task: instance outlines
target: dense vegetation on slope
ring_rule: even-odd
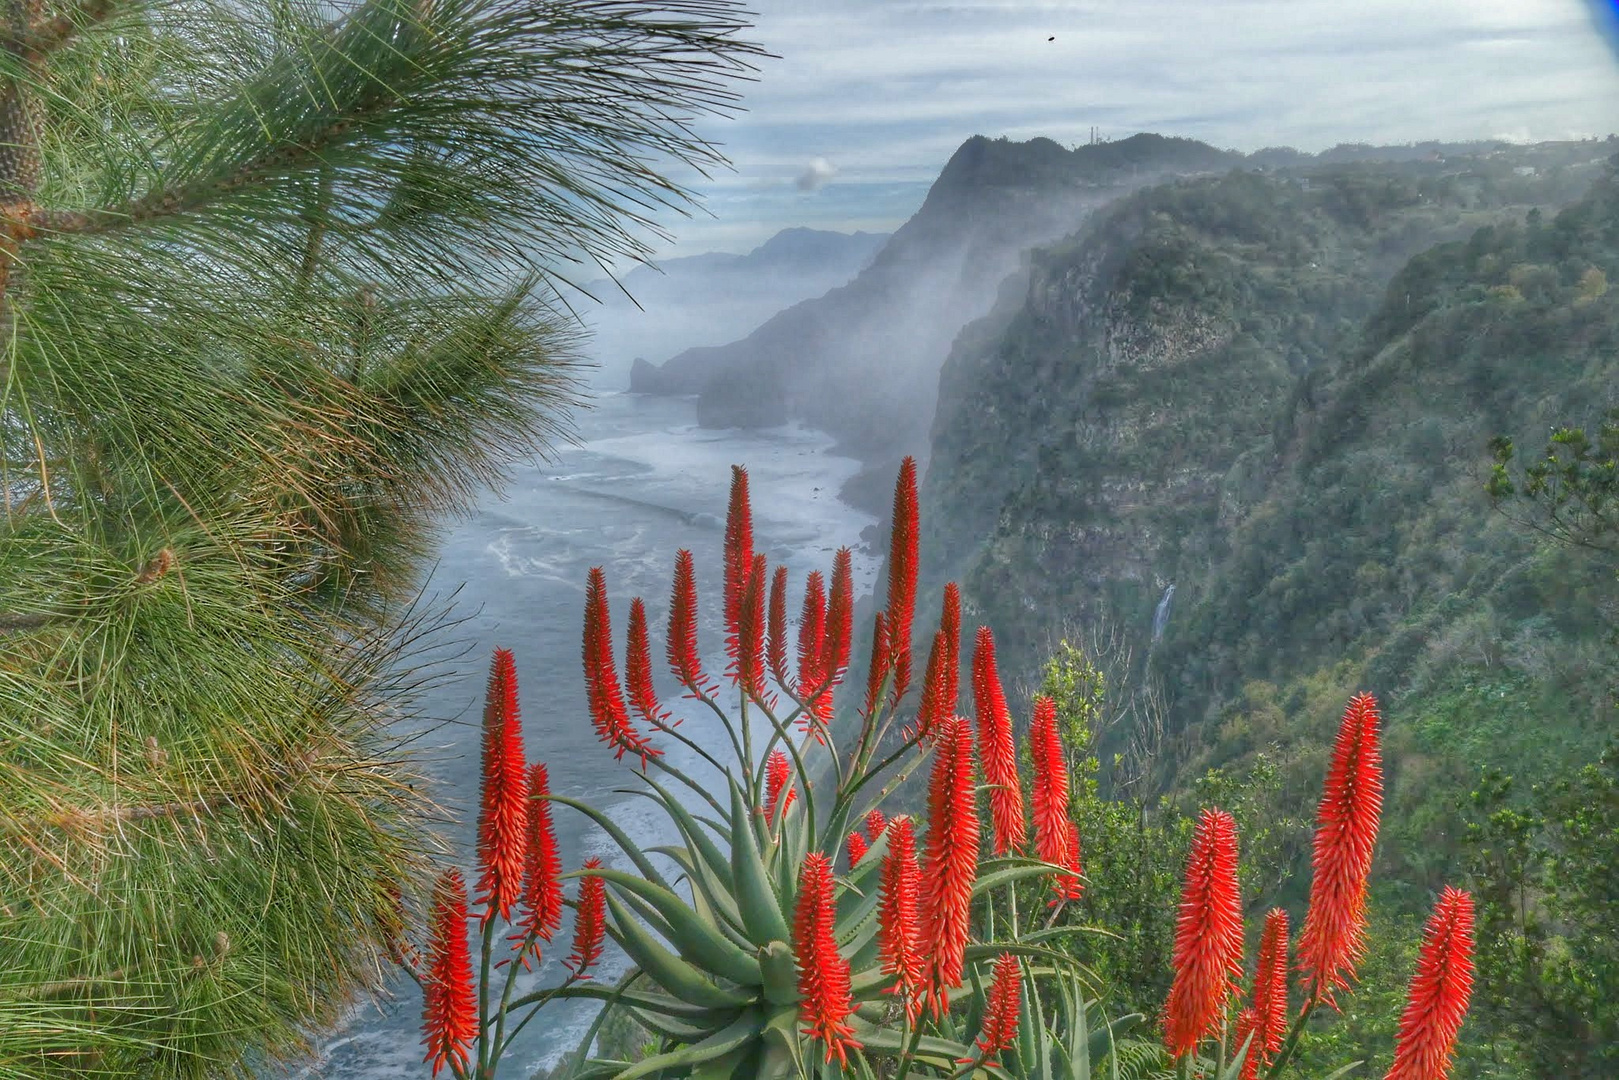
[[[1519,806],[1530,785],[1596,758],[1613,727],[1611,623],[1619,598],[1610,564],[1493,511],[1485,491],[1490,438],[1503,433],[1535,446],[1559,422],[1589,423],[1613,398],[1619,296],[1607,284],[1619,270],[1619,182],[1598,163],[1569,171],[1597,181],[1567,210],[1535,206],[1567,193],[1550,175],[1522,176],[1509,159],[1473,175],[1427,164],[1319,169],[1308,177],[1237,175],[1144,191],[1108,210],[1067,245],[1038,254],[1028,293],[964,333],[945,372],[925,500],[924,548],[948,553],[924,570],[965,581],[968,622],[994,622],[1014,669],[1031,673],[1059,636],[1101,620],[1134,635],[1169,695],[1169,741],[1158,762],[1160,787],[1185,796],[1211,766],[1238,776],[1259,765],[1271,779],[1255,819],[1282,822],[1308,811],[1310,793],[1297,780],[1320,769],[1340,702],[1354,690],[1374,690],[1386,706],[1389,817],[1379,852],[1377,919],[1394,928],[1425,904],[1440,882],[1466,866],[1492,884],[1479,830],[1488,813]],[[1502,1012],[1469,1028],[1465,1075],[1563,1075],[1540,1066],[1579,1058],[1578,1046],[1557,1058],[1542,1042],[1577,995],[1528,980],[1549,1005],[1533,1017]],[[1517,775],[1514,798],[1469,802],[1485,765]],[[1392,992],[1405,956],[1373,954],[1366,993]],[[1147,648],[1155,607],[1168,584],[1177,586],[1163,638]],[[1342,1036],[1375,1046],[1393,1033],[1347,1025]],[[1535,947],[1564,950],[1556,921]],[[1546,852],[1533,888],[1548,888]]]
[[[1291,435],[1283,426],[1294,401],[1315,403],[1320,374],[1356,346],[1362,322],[1378,307],[1390,279],[1409,257],[1434,244],[1571,193],[1598,168],[1570,167],[1562,177],[1491,176],[1480,162],[1461,170],[1442,164],[1347,166],[1301,174],[1236,174],[1151,189],[1112,205],[1066,244],[1035,253],[1031,285],[960,337],[942,376],[928,481],[935,561],[924,570],[933,584],[958,576],[987,611],[1015,606],[1078,619],[1100,611],[1144,628],[1165,586],[1180,581],[1176,603],[1183,611],[1211,570],[1221,541],[1263,496]],[[1028,637],[1008,643],[1031,666],[1045,648],[1048,626],[1022,617]]]
[[[1610,659],[1600,635],[1615,599],[1612,576],[1600,560],[1545,540],[1492,512],[1482,490],[1483,448],[1495,432],[1532,437],[1566,418],[1579,419],[1611,398],[1619,307],[1606,287],[1606,274],[1619,272],[1619,187],[1611,176],[1552,221],[1531,212],[1526,223],[1492,227],[1418,257],[1395,278],[1355,353],[1305,382],[1286,412],[1269,492],[1237,523],[1197,605],[1166,642],[1162,660],[1190,704],[1198,685],[1243,688],[1225,701],[1205,695],[1206,714],[1224,718],[1208,754],[1221,760],[1287,734],[1280,723],[1310,679],[1342,664],[1341,675],[1385,690],[1397,705],[1406,796],[1428,800],[1441,777],[1466,784],[1483,762],[1544,771],[1597,744],[1612,720],[1603,669]],[[1259,705],[1272,691],[1258,680],[1286,688],[1279,710]],[[1417,835],[1430,834],[1434,823],[1415,821]]]

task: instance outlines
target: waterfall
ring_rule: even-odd
[[[1152,631],[1152,641],[1156,642],[1160,639],[1167,624],[1175,588],[1174,584],[1170,583],[1164,592],[1155,610]]]

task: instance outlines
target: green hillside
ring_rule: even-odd
[[[1538,449],[1558,424],[1596,425],[1618,398],[1619,177],[1587,144],[1585,161],[1527,169],[1510,154],[1449,163],[1358,165],[1199,179],[1144,191],[1114,204],[1064,244],[1036,253],[1028,287],[962,334],[945,369],[923,504],[927,580],[964,582],[965,623],[994,625],[1007,668],[1028,680],[1063,637],[1080,640],[1100,626],[1135,644],[1131,682],[1162,685],[1166,704],[1150,772],[1158,790],[1188,801],[1209,769],[1240,778],[1258,765],[1268,779],[1249,817],[1280,822],[1310,815],[1342,703],[1357,690],[1373,690],[1384,707],[1388,806],[1378,856],[1377,918],[1392,929],[1421,909],[1443,883],[1471,874],[1488,894],[1499,859],[1481,808],[1526,807],[1531,785],[1564,777],[1597,758],[1615,733],[1613,628],[1619,604],[1612,554],[1562,544],[1493,506],[1486,492],[1494,435]],[[1587,1075],[1578,1046],[1553,1069],[1523,1021],[1492,1005],[1471,1028],[1461,1076]],[[1517,904],[1556,932],[1556,880],[1541,874]],[[1366,994],[1392,993],[1402,956],[1373,958]],[[1517,779],[1481,804],[1470,798],[1486,768]],[[1281,852],[1306,868],[1305,832],[1292,830]],[[1393,1033],[1347,1025],[1343,1037],[1381,1046]],[[1158,639],[1153,618],[1170,584],[1175,591]],[[1101,760],[1140,734],[1115,728]],[[1264,902],[1298,903],[1285,889]]]

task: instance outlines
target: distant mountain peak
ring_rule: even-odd
[[[1082,185],[1111,180],[1122,173],[1147,172],[1197,172],[1227,169],[1243,162],[1243,154],[1219,149],[1197,140],[1140,132],[1120,140],[1082,145],[1069,150],[1046,136],[1020,141],[975,135],[965,141],[952,156],[933,187],[935,191],[951,192],[986,187],[1040,187],[1069,184]]]
[[[839,255],[852,249],[874,251],[887,235],[856,231],[849,233],[798,226],[781,230],[741,258],[751,262],[774,262],[784,259],[822,258]]]

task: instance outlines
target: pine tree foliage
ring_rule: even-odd
[[[375,986],[422,874],[430,814],[391,722],[411,681],[398,656],[425,618],[411,605],[440,515],[462,509],[513,462],[568,434],[563,409],[576,402],[570,323],[557,298],[565,267],[646,256],[658,215],[691,202],[659,162],[706,169],[724,160],[687,125],[695,115],[727,111],[758,52],[730,0],[670,0],[656,9],[623,0],[0,0],[0,690],[0,1077],[227,1075],[296,1052],[360,990]]]

